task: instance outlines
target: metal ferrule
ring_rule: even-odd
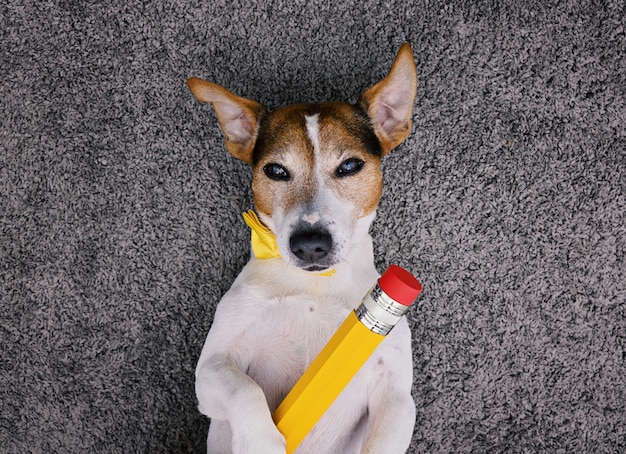
[[[360,305],[355,309],[355,313],[358,319],[370,330],[378,334],[387,335],[407,311],[409,307],[398,303],[381,290],[377,283],[370,292],[365,297]]]

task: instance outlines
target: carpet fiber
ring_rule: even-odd
[[[410,452],[622,452],[626,451],[626,12],[621,1],[439,1],[217,0],[198,2],[7,1],[0,2],[0,452],[45,453],[203,452],[208,421],[196,411],[192,374],[217,303],[249,256],[248,233],[239,213],[251,207],[249,168],[227,154],[212,108],[198,103],[184,86],[187,76],[203,77],[273,108],[285,103],[357,98],[361,91],[384,77],[402,41],[412,43],[420,79],[411,137],[384,160],[386,190],[372,232],[378,270],[396,262],[420,277],[426,290],[409,317],[413,332],[417,418]]]

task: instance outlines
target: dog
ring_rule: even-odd
[[[218,305],[197,365],[195,387],[199,411],[211,419],[207,441],[207,453],[239,453],[285,454],[285,440],[272,420],[272,413],[345,318],[357,306],[379,277],[374,265],[372,239],[369,232],[382,192],[381,159],[409,136],[418,77],[410,44],[402,44],[386,78],[364,91],[356,104],[333,102],[286,105],[271,112],[255,101],[237,96],[221,86],[193,77],[186,82],[191,92],[199,101],[212,103],[229,152],[252,167],[252,195],[258,218],[250,211],[246,222],[253,228],[252,239],[260,244]],[[415,422],[415,405],[411,393],[413,371],[410,330],[405,317],[384,340],[296,450],[296,454],[405,453],[410,443]]]

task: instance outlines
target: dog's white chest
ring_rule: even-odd
[[[329,339],[347,315],[350,309],[346,301],[331,297],[326,300],[305,295],[291,295],[264,302],[265,308],[259,312],[254,328],[246,331],[241,340],[251,353],[248,373],[265,391],[271,409],[275,408]]]

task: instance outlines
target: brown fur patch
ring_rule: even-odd
[[[275,206],[280,206],[286,211],[312,200],[318,188],[318,182],[330,188],[337,196],[358,208],[358,217],[370,214],[377,206],[382,190],[382,176],[380,166],[380,146],[366,116],[359,108],[346,103],[334,102],[311,105],[291,105],[280,108],[266,116],[262,121],[253,157],[253,190],[255,205],[260,212],[270,216]],[[340,164],[348,158],[356,158],[365,162],[362,170],[354,175],[340,177],[335,173]],[[289,171],[290,177],[289,181],[274,181],[266,176],[262,168],[269,163],[281,164]],[[307,130],[306,117],[318,116],[320,150],[317,156]],[[315,170],[317,163],[319,176]]]

